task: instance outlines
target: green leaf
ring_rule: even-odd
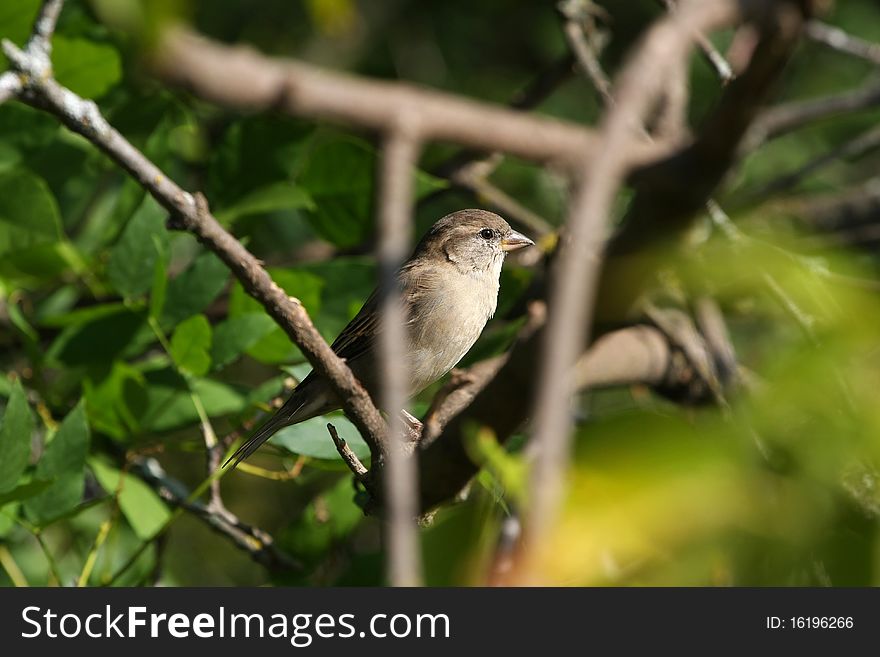
[[[153,281],[150,299],[149,312],[150,316],[156,319],[159,319],[165,304],[168,281],[167,278],[167,253],[162,250],[160,244],[157,243],[157,251],[160,255],[156,260],[154,268]],[[154,239],[158,240],[155,235]]]
[[[162,314],[161,325],[169,329],[182,320],[204,310],[224,289],[229,277],[229,271],[226,266],[217,256],[210,252],[205,252],[198,257],[189,268],[168,282],[165,302]]]
[[[123,473],[99,458],[91,458],[88,464],[102,488],[109,494],[117,496],[119,507],[137,536],[142,540],[149,540],[167,521],[171,515],[167,506],[151,488],[137,477]]]
[[[291,180],[292,175],[299,166],[314,130],[310,125],[285,118],[261,116],[242,119],[231,125],[222,138],[209,169],[209,187],[211,200],[216,212],[221,212],[251,194],[271,183]]]
[[[48,314],[40,319],[40,326],[54,328],[61,328],[85,324],[114,314],[127,312],[127,308],[122,302],[113,302],[115,303],[99,304],[82,308],[77,308],[68,312],[64,312],[57,314]]]
[[[74,324],[65,328],[50,346],[45,357],[49,363],[62,363],[68,366],[94,366],[101,363],[108,363],[124,355],[137,351],[154,339],[146,324],[146,313],[142,311],[134,312],[124,307],[113,304],[92,315],[95,319],[79,324]]]
[[[146,292],[152,285],[156,261],[165,254],[168,246],[168,237],[164,223],[165,213],[152,197],[147,197],[133,216],[111,251],[106,273],[114,288],[125,298],[134,298]]]
[[[20,502],[12,502],[4,506],[0,506],[0,538],[7,536],[15,526],[20,506]]]
[[[304,168],[296,181],[313,197],[315,210],[308,215],[313,228],[325,239],[343,248],[355,246],[367,238],[372,228],[372,213],[375,157],[368,145],[361,140],[336,135],[319,139],[306,160]]]
[[[44,525],[70,512],[80,504],[84,489],[85,477],[84,468],[90,440],[89,429],[85,415],[84,404],[81,400],[63,421],[53,439],[49,443],[36,467],[35,478],[47,480],[54,479],[53,483],[43,492],[25,502],[26,513],[37,524]]]
[[[198,422],[198,415],[190,397],[188,383],[176,372],[171,367],[145,372],[140,380],[130,379],[126,380],[124,386],[124,401],[142,432],[162,431]],[[244,395],[228,385],[208,379],[197,379],[192,384],[192,389],[200,398],[208,415],[214,417],[242,411],[246,406]]]
[[[332,423],[336,428],[340,436],[344,439],[359,458],[366,459],[371,455],[368,447],[361,437],[356,427],[343,414],[335,414],[326,416],[320,416],[283,429],[273,436],[272,443],[280,446],[296,454],[326,460],[341,460],[326,427],[328,422]]]
[[[17,379],[12,387],[11,395],[5,409],[0,426],[0,494],[14,488],[18,482],[27,465],[31,449],[31,440],[35,425],[33,416],[30,409],[23,388]]]
[[[54,73],[58,82],[85,98],[99,98],[118,82],[121,76],[121,64],[118,52],[111,46],[77,38],[67,38],[56,34],[52,41],[52,57]]]
[[[60,214],[54,197],[44,180],[20,169],[0,174],[0,255],[18,253],[31,248],[59,241],[62,237]]]
[[[204,315],[194,315],[177,326],[171,340],[171,355],[180,370],[198,376],[204,375],[210,369],[211,361],[210,352],[212,337],[212,331],[210,323]]]
[[[344,540],[364,519],[363,511],[354,502],[354,496],[350,481],[345,476],[331,488],[314,499],[291,525],[284,529],[279,538],[280,547],[294,556],[309,562],[314,562],[325,558],[329,549],[334,545]]]
[[[301,188],[289,182],[279,182],[265,186],[250,193],[230,206],[217,213],[217,219],[224,223],[228,223],[244,216],[259,214],[264,214],[280,210],[286,210],[302,208],[315,209],[315,204],[307,192]]]
[[[321,291],[325,283],[320,277],[301,269],[292,270],[273,269],[269,272],[273,279],[286,293],[299,299],[312,318],[316,316],[321,307]],[[284,362],[300,357],[300,352],[281,328],[276,326],[255,344],[247,349],[247,353],[254,358],[266,363]],[[255,300],[246,294],[240,284],[236,283],[231,290],[229,314],[233,317],[247,314],[264,312],[263,307]]]
[[[83,388],[89,420],[94,430],[108,435],[118,440],[124,439],[138,425],[125,403],[124,390],[125,383],[129,380],[138,381],[142,380],[140,372],[126,362],[117,360],[112,363],[109,372],[101,372],[95,377],[88,376],[83,379]]]
[[[268,315],[259,313],[249,313],[232,317],[217,325],[214,330],[211,355],[214,368],[218,369],[233,361],[244,352],[255,344],[276,326],[274,322]]]
[[[36,495],[47,489],[54,482],[51,480],[34,479],[26,483],[21,484],[9,491],[0,495],[0,507],[15,502],[21,501],[27,499]]]
[[[24,44],[30,34],[34,20],[40,6],[40,0],[16,0],[16,2],[5,2],[0,5],[0,34],[20,46]],[[5,69],[6,58],[0,53],[0,70]]]

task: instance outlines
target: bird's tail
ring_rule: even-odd
[[[296,413],[302,408],[305,403],[295,391],[283,406],[271,417],[247,440],[236,450],[224,464],[224,468],[234,459],[233,470],[242,461],[247,458],[280,429],[290,425]]]

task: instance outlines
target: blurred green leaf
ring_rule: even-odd
[[[16,519],[18,515],[20,507],[20,502],[12,502],[4,506],[0,506],[0,538],[6,537],[16,525]]]
[[[368,459],[370,455],[370,451],[356,427],[341,413],[321,416],[282,429],[271,438],[272,443],[282,447],[293,453],[314,458],[332,461],[341,460],[326,426],[328,422],[335,426],[339,434],[346,442],[357,456],[363,460]]]
[[[317,232],[327,240],[343,248],[357,245],[368,237],[372,227],[372,206],[375,157],[367,145],[358,139],[336,135],[317,139],[305,161],[305,167],[295,180],[314,198],[315,209],[308,214],[310,222]]]
[[[210,353],[212,337],[212,331],[210,323],[204,315],[195,315],[177,325],[171,339],[171,355],[178,367],[183,371],[198,376],[205,374],[210,369],[211,363]]]
[[[40,0],[17,0],[13,3],[3,3],[0,7],[0,34],[14,42],[19,46],[23,46],[31,32],[32,26],[40,5]],[[6,69],[7,61],[5,56],[0,53],[0,70]]]
[[[15,487],[26,467],[31,450],[31,441],[35,425],[23,388],[17,379],[13,384],[11,394],[0,421],[0,480],[0,494],[9,491]]]
[[[273,279],[286,293],[299,299],[305,308],[313,318],[317,315],[321,306],[321,291],[325,283],[320,277],[300,269],[272,269],[268,271]],[[298,357],[300,352],[291,342],[288,336],[281,328],[276,326],[247,350],[248,354],[261,362],[272,363],[289,361]],[[265,312],[259,302],[246,294],[240,284],[236,282],[231,290],[229,310],[230,318],[248,314]]]
[[[98,363],[108,363],[123,355],[138,352],[147,344],[155,340],[146,323],[146,311],[131,311],[127,307],[114,305],[93,314],[96,318],[86,322],[71,325],[64,329],[50,346],[46,356],[47,361],[61,363],[71,367],[78,366],[89,366]]]
[[[149,306],[149,313],[151,317],[158,320],[162,313],[165,303],[168,283],[167,274],[167,252],[163,251],[158,243],[156,251],[160,254],[155,263]]]
[[[210,167],[209,179],[212,203],[216,212],[221,213],[227,208],[272,183],[289,181],[300,165],[301,160],[310,141],[308,137],[314,132],[313,127],[305,123],[283,118],[261,116],[242,119],[232,124],[224,134]]]
[[[19,485],[11,490],[0,495],[0,507],[15,502],[25,500],[38,494],[45,490],[53,484],[52,480],[35,479]]]
[[[54,74],[59,83],[67,87],[84,98],[99,98],[118,82],[121,76],[121,62],[118,52],[112,46],[75,38],[67,38],[61,35],[55,35],[52,40],[52,57]]]
[[[316,497],[296,520],[282,532],[278,540],[281,547],[293,556],[308,562],[313,562],[322,558],[330,548],[341,541],[357,527],[363,519],[363,512],[353,501],[354,494],[349,477],[342,477],[333,487]]]
[[[180,321],[204,310],[224,289],[229,278],[229,270],[217,256],[210,252],[204,252],[197,257],[190,267],[168,282],[164,307],[160,324],[166,328],[172,327]]]
[[[36,479],[54,479],[53,483],[42,493],[25,501],[24,505],[28,517],[38,525],[44,525],[62,516],[76,508],[81,502],[84,488],[85,478],[84,468],[89,446],[89,428],[86,420],[84,404],[81,400],[62,422],[57,432],[47,446],[36,467],[35,474]]]
[[[118,241],[111,251],[107,269],[107,275],[112,285],[123,297],[134,298],[148,291],[152,284],[156,262],[168,247],[168,238],[164,223],[166,212],[150,197],[146,197],[129,222]]]
[[[115,360],[108,371],[102,371],[96,376],[86,376],[83,381],[83,389],[90,423],[94,431],[106,434],[118,440],[124,439],[132,429],[136,428],[137,424],[126,404],[124,393],[126,382],[130,380],[137,382],[143,381],[139,371],[124,361]]]
[[[263,214],[279,210],[286,210],[304,208],[313,210],[315,205],[310,196],[302,189],[288,182],[277,182],[256,190],[217,213],[217,219],[225,224],[244,216],[256,214]]]
[[[100,458],[90,458],[89,466],[103,489],[110,495],[116,495],[122,512],[137,536],[142,540],[149,540],[167,521],[171,515],[167,506],[149,486],[135,476],[121,472]]]
[[[234,360],[261,339],[276,326],[274,322],[268,315],[259,313],[247,313],[232,317],[217,325],[214,330],[211,354],[211,358],[214,368],[221,368]]]
[[[14,170],[0,174],[0,256],[45,244],[56,242],[62,238],[61,221],[56,201],[45,182],[32,174],[22,170]]]
[[[124,384],[124,400],[140,430],[145,432],[168,430],[198,421],[198,415],[189,394],[189,387],[184,379],[172,369],[165,368],[143,372],[141,380],[127,379]],[[200,398],[208,415],[212,417],[239,412],[245,408],[245,396],[229,385],[208,379],[197,379],[192,384],[193,390]]]

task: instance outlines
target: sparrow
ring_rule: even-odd
[[[409,259],[401,266],[397,275],[408,338],[406,352],[408,380],[407,396],[412,397],[450,371],[471,348],[496,310],[502,264],[506,253],[533,245],[533,241],[512,229],[500,215],[480,209],[464,209],[447,215],[437,221],[418,243]],[[374,401],[378,399],[381,383],[377,337],[382,329],[378,293],[375,289],[360,310],[330,346],[347,364]],[[256,431],[225,463],[235,461],[233,467],[248,457],[280,429],[341,408],[340,401],[325,378],[313,371],[293,391],[281,408]]]

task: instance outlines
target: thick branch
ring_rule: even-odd
[[[538,539],[552,522],[562,490],[563,469],[568,457],[572,417],[570,406],[574,385],[572,365],[583,351],[590,327],[605,233],[610,225],[610,214],[615,197],[624,180],[626,152],[642,140],[632,128],[643,123],[647,114],[665,91],[664,80],[678,76],[687,65],[691,35],[732,22],[737,18],[736,3],[718,0],[686,5],[655,25],[621,75],[615,87],[613,111],[606,111],[601,127],[600,139],[594,157],[584,169],[570,208],[567,241],[562,244],[550,299],[549,314],[539,371],[539,391],[535,403],[534,438],[537,443],[533,468],[526,531],[532,540]]]
[[[419,116],[417,139],[453,142],[484,151],[502,151],[525,159],[570,165],[581,160],[595,145],[595,133],[576,124],[533,116],[495,106],[403,84],[368,80],[323,70],[297,62],[272,59],[246,48],[224,46],[179,29],[166,35],[160,48],[158,67],[163,77],[217,103],[249,110],[276,109],[298,116],[320,118],[379,132],[389,131],[400,112]],[[629,153],[631,164],[652,161],[663,149],[650,145],[643,145]]]

